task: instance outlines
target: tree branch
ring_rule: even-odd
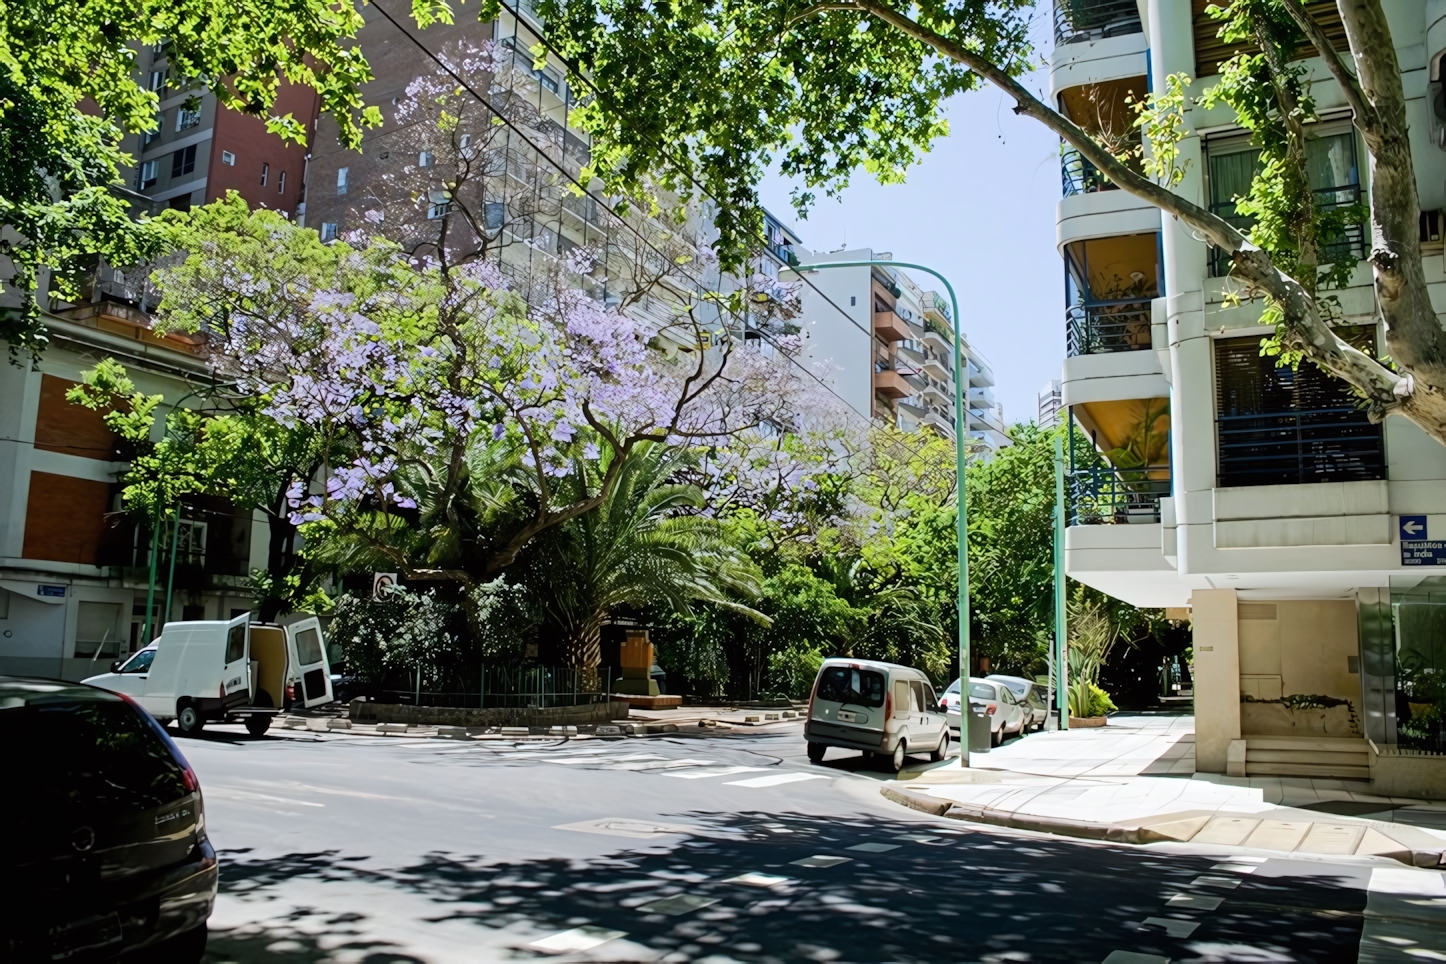
[[[1357,77],[1349,70],[1320,24],[1305,10],[1303,0],[1284,0],[1283,5],[1288,13],[1315,48],[1340,87],[1354,113],[1356,125],[1364,132],[1370,127],[1379,126],[1379,119],[1373,106],[1369,103]]]

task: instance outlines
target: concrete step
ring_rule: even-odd
[[[1278,762],[1258,763],[1246,761],[1246,772],[1247,776],[1291,776],[1370,780],[1370,768],[1364,765],[1356,766],[1333,764],[1286,763]]]
[[[1360,737],[1348,738],[1314,737],[1284,737],[1244,736],[1248,750],[1293,750],[1339,752],[1358,752],[1363,754],[1367,752],[1367,745],[1365,739]]]
[[[1296,750],[1258,750],[1247,746],[1246,764],[1294,763],[1318,765],[1336,765],[1368,767],[1369,761],[1365,752],[1329,752],[1319,751],[1307,752]]]

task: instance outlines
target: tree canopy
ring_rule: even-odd
[[[1381,0],[1338,0],[1350,54],[1341,56],[1299,0],[1231,0],[1216,7],[1222,38],[1239,49],[1202,97],[1229,104],[1264,154],[1245,206],[1255,225],[1242,228],[1173,190],[1181,181],[1178,153],[1190,78],[1176,75],[1142,105],[1137,121],[1151,147],[1145,157],[1129,156],[1038,98],[1018,79],[1036,63],[1026,39],[1034,4],[1021,0],[924,0],[906,5],[886,0],[710,0],[659,5],[631,0],[540,0],[548,41],[572,64],[575,85],[587,85],[594,94],[575,115],[594,136],[593,172],[618,191],[635,190],[650,172],[679,192],[707,195],[720,201],[724,257],[740,258],[762,223],[755,190],[760,175],[774,160],[803,183],[794,200],[804,212],[818,191],[837,192],[861,169],[885,181],[897,180],[946,129],[942,101],[987,81],[1013,98],[1016,113],[1038,119],[1117,185],[1174,216],[1223,255],[1248,298],[1262,298],[1287,362],[1303,356],[1351,385],[1363,398],[1373,419],[1401,413],[1446,443],[1446,336],[1428,297],[1418,234],[1419,207],[1400,66]],[[1360,212],[1323,210],[1308,190],[1305,145],[1317,120],[1300,50],[1319,56],[1344,95],[1370,158],[1370,261],[1390,362],[1379,361],[1333,331],[1336,306],[1330,293],[1349,273],[1326,261],[1323,240]]]

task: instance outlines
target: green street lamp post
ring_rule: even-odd
[[[957,605],[958,615],[958,643],[961,687],[960,700],[961,727],[960,738],[960,767],[969,766],[969,702],[970,652],[968,566],[967,544],[966,451],[967,421],[963,386],[968,375],[962,353],[962,336],[960,314],[956,293],[948,279],[936,270],[920,264],[879,260],[864,260],[804,264],[792,268],[795,272],[854,267],[898,267],[922,271],[937,278],[946,288],[951,302],[951,319],[954,331],[954,415],[957,481],[956,486],[956,530],[958,581]]]

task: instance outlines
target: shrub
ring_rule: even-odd
[[[768,679],[770,687],[792,699],[807,698],[824,658],[820,648],[809,646],[806,642],[792,641],[784,648],[771,654],[768,659]]]

